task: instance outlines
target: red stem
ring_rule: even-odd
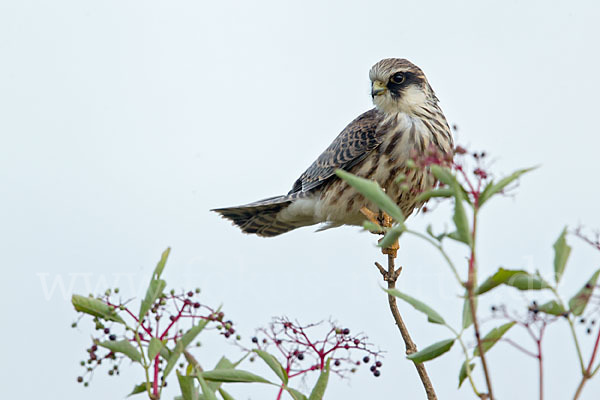
[[[595,343],[592,355],[586,371],[588,376],[589,374],[590,376],[592,368],[597,352],[600,342],[600,329],[599,329],[597,337]]]

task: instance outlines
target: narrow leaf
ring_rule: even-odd
[[[452,347],[454,343],[455,339],[454,338],[441,341],[433,344],[415,353],[409,355],[406,357],[416,363],[421,363],[436,358],[445,353],[449,351]]]
[[[285,387],[285,389],[290,395],[294,400],[307,400],[307,397],[303,394],[297,390],[289,387]]]
[[[457,182],[456,179],[449,169],[442,167],[438,165],[431,165],[430,168],[436,179],[452,188],[454,187]]]
[[[385,233],[385,229],[379,225],[374,223],[370,221],[366,221],[363,223],[363,227],[364,229],[373,233]]]
[[[328,359],[326,363],[325,367],[322,371],[318,379],[316,384],[311,393],[308,400],[322,400],[327,386],[329,376],[330,368],[330,359]]]
[[[517,323],[513,321],[502,325],[491,330],[482,340],[482,344],[483,352],[485,353],[495,345],[506,332]],[[480,353],[478,347],[475,347],[473,355],[478,357]]]
[[[407,302],[417,310],[427,315],[428,321],[433,323],[440,324],[445,324],[445,321],[440,314],[424,303],[408,295],[403,293],[396,289],[384,289],[387,293],[391,295],[401,299]]]
[[[475,293],[478,295],[482,294],[502,284],[509,285],[521,290],[539,290],[547,288],[550,288],[550,285],[537,275],[533,275],[523,270],[512,270],[501,268],[499,268],[495,274],[489,277],[477,288]]]
[[[208,385],[205,379],[204,378],[202,373],[200,373],[196,375],[196,377],[200,383],[200,387],[202,391],[203,396],[203,400],[218,400],[215,394],[211,388]]]
[[[204,328],[207,324],[209,320],[201,320],[200,322],[188,330],[176,344],[169,357],[163,374],[165,377],[168,376],[176,364],[179,358],[185,349]]]
[[[232,396],[223,389],[221,388],[218,389],[218,390],[223,399],[224,400],[235,400]]]
[[[189,376],[181,375],[178,370],[176,372],[182,396],[184,400],[198,400],[199,394],[195,386],[195,379],[193,376]]]
[[[139,319],[142,320],[155,302],[163,292],[163,291],[166,286],[166,281],[159,279],[152,279],[147,290],[146,295],[144,299],[141,304],[139,315]]]
[[[468,293],[466,290],[465,295],[465,297],[463,306],[462,321],[462,325],[463,329],[465,329],[469,327],[473,322],[472,314],[471,309],[470,302],[468,297]],[[475,297],[474,300],[475,308],[477,308],[477,297]]]
[[[445,198],[452,197],[454,192],[451,188],[445,187],[443,188],[439,188],[430,190],[423,193],[417,196],[416,201],[419,202],[423,202],[427,201],[432,198],[436,198],[441,197]]]
[[[133,395],[142,393],[146,392],[147,388],[147,384],[148,383],[144,382],[143,383],[136,385],[132,391],[127,397],[129,397]],[[151,382],[150,385],[152,384]]]
[[[237,366],[234,364],[229,360],[225,357],[223,356],[215,366],[214,368],[215,370],[220,369],[233,369]],[[222,383],[220,382],[215,382],[209,381],[211,382],[208,382],[209,387],[214,391],[216,391],[221,387]]]
[[[587,305],[595,287],[597,283],[598,277],[600,273],[600,269],[594,273],[584,286],[580,289],[578,293],[570,299],[569,303],[569,307],[572,313],[577,316],[581,315],[584,311]]]
[[[537,168],[536,166],[531,168],[522,169],[516,171],[507,177],[503,178],[497,183],[490,182],[482,192],[479,198],[479,205],[480,207],[492,196],[497,193],[502,191],[504,188],[517,179],[522,175]]]
[[[73,295],[71,301],[76,311],[81,312],[107,320],[125,324],[124,320],[118,315],[114,308],[106,304],[102,301],[98,299],[77,295]]]
[[[153,279],[159,279],[163,271],[171,249],[169,246],[162,254],[160,259],[155,268],[153,275]]]
[[[281,379],[283,383],[287,385],[288,381],[288,377],[287,373],[283,367],[275,357],[269,353],[265,351],[256,349],[258,350],[253,350],[275,373]]]
[[[566,310],[565,311],[564,307],[554,300],[552,300],[539,306],[536,309],[547,314],[555,315],[559,316],[564,314]]]
[[[472,238],[469,223],[463,203],[464,199],[464,196],[458,185],[456,185],[454,190],[455,198],[455,206],[453,218],[454,223],[456,227],[456,232],[460,241],[470,246],[471,246],[472,242]]]
[[[401,235],[406,229],[404,225],[396,225],[389,230],[385,235],[383,239],[378,243],[378,246],[385,249],[385,248],[389,247],[395,243]]]
[[[154,337],[152,337],[149,344],[148,349],[148,358],[151,360],[155,358],[157,354],[159,354],[162,349],[165,345],[162,341]]]
[[[231,383],[242,382],[254,382],[267,383],[272,384],[271,382],[259,376],[247,371],[242,370],[224,369],[222,370],[215,370],[202,372],[198,375],[202,375],[203,378],[208,381],[227,382]]]
[[[466,378],[467,378],[468,374],[472,372],[474,367],[475,367],[475,363],[472,363],[468,364],[467,363],[466,359],[463,363],[459,372],[459,382],[458,387],[459,389]],[[467,373],[467,364],[468,366],[469,369]]]
[[[98,345],[108,349],[116,353],[121,353],[125,355],[135,362],[140,362],[142,358],[138,350],[127,340],[122,340],[120,341],[110,341],[98,342]]]
[[[401,210],[398,206],[381,188],[375,181],[370,180],[358,177],[345,171],[339,169],[335,171],[337,175],[360,193],[367,199],[374,203],[380,209],[389,215],[400,224],[404,224],[404,216]]]
[[[554,262],[555,280],[557,284],[563,275],[566,264],[571,251],[571,247],[567,244],[566,240],[567,228],[565,227],[556,241],[553,246],[555,255],[554,258]]]

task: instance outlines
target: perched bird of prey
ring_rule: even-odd
[[[342,131],[329,146],[296,181],[288,194],[269,198],[241,206],[213,209],[217,213],[230,220],[244,232],[265,237],[276,236],[300,227],[324,223],[320,230],[345,225],[362,225],[365,217],[360,210],[365,207],[377,212],[377,208],[335,174],[336,169],[341,169],[362,177],[375,180],[399,206],[406,217],[421,205],[416,199],[418,194],[433,187],[436,181],[427,171],[407,167],[407,162],[413,152],[424,153],[431,145],[444,154],[451,154],[453,150],[453,139],[446,119],[438,104],[438,100],[421,69],[407,60],[394,58],[379,61],[370,69],[371,95],[375,107],[359,116]],[[402,186],[395,181],[401,174],[405,175]]]

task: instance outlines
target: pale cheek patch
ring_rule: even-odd
[[[425,94],[422,90],[412,85],[404,89],[402,95],[397,101],[401,110],[408,113],[421,107],[428,102]]]

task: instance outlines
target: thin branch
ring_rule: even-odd
[[[592,369],[600,343],[600,328],[599,330],[596,339],[592,354],[586,370],[584,372],[580,383],[578,387],[575,395],[574,400],[578,399],[582,391],[585,384],[593,375],[597,370],[597,368],[592,374]]]
[[[417,347],[411,337],[405,324],[404,323],[397,306],[396,297],[388,294],[388,300],[391,311],[405,344],[407,356],[416,352],[417,352]],[[396,286],[396,281],[400,274],[402,267],[395,269],[395,258],[393,254],[387,254],[388,262],[388,267],[387,272],[378,262],[376,265],[382,274],[388,285],[388,289],[394,289]],[[428,400],[432,400],[437,399],[435,391],[423,363],[414,363],[416,369],[425,389]]]

